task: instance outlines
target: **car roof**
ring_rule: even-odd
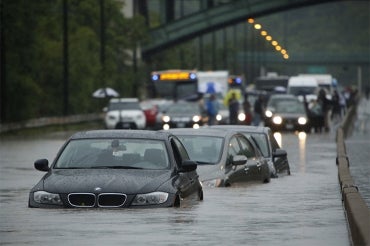
[[[213,125],[208,127],[215,129],[226,129],[230,130],[243,131],[257,133],[267,133],[270,129],[269,127],[259,126],[241,125]]]
[[[233,134],[237,134],[238,132],[234,130],[226,131],[222,129],[212,128],[207,128],[203,127],[198,129],[190,128],[172,128],[168,130],[160,130],[163,131],[167,131],[173,133],[175,136],[176,134],[191,135],[197,136],[204,135],[210,135],[220,137],[225,137]]]
[[[108,138],[132,138],[153,139],[164,140],[168,139],[168,137],[174,135],[169,132],[162,132],[150,130],[137,130],[125,129],[107,130],[103,129],[105,130],[97,130],[85,131],[77,132],[70,137],[70,139],[85,139]]]

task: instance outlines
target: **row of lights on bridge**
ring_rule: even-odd
[[[256,30],[261,30],[260,35],[265,38],[266,41],[270,42],[277,52],[280,52],[284,59],[289,59],[289,56],[287,52],[277,41],[272,38],[272,36],[267,33],[268,32],[262,29],[262,25],[255,22],[256,21],[252,18],[249,18],[248,21],[249,24],[253,25]]]

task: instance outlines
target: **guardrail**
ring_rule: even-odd
[[[84,114],[74,115],[62,117],[46,117],[34,119],[26,120],[28,121],[18,122],[14,123],[0,124],[0,133],[2,133],[10,131],[23,129],[30,128],[42,127],[46,126],[57,125],[72,124],[86,122],[99,120],[103,120],[103,115],[100,113],[93,113],[91,114]]]
[[[352,241],[354,245],[370,245],[370,211],[366,204],[353,180],[349,170],[350,162],[346,152],[345,139],[351,130],[355,116],[356,116],[357,103],[348,109],[348,111],[341,125],[337,130],[336,134],[337,154],[336,163],[338,166],[338,177],[341,190],[343,205],[345,209],[350,231]]]

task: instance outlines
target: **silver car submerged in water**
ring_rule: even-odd
[[[196,161],[198,165],[197,171],[203,184],[207,186],[218,187],[224,187],[231,186],[237,183],[244,183],[252,181],[262,182],[266,183],[270,182],[270,173],[267,161],[262,155],[256,146],[242,134],[235,131],[226,131],[219,129],[201,128],[197,129],[169,129],[168,130],[179,138],[185,147],[191,159]]]

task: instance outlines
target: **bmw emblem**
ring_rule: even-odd
[[[98,192],[102,190],[102,188],[98,187],[94,188],[95,189],[93,190]]]

